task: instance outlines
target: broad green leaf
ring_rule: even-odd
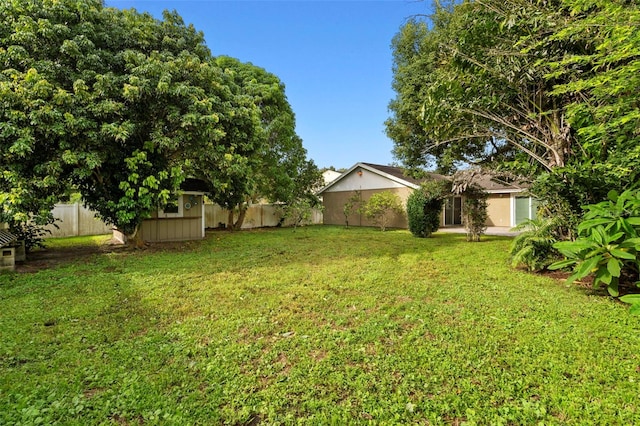
[[[555,262],[547,267],[547,269],[552,270],[556,270],[565,268],[576,264],[578,262],[574,259],[568,259],[556,262]]]
[[[603,255],[597,255],[586,260],[581,263],[577,268],[576,275],[577,273],[577,279],[583,278],[591,273],[597,266],[599,262],[603,260]]]
[[[618,297],[619,295],[618,283],[618,279],[616,278],[615,277],[607,287],[607,290],[610,295],[614,297]]]
[[[620,276],[622,266],[622,262],[615,258],[610,258],[607,263],[607,269],[611,276],[618,277]]]
[[[596,273],[595,278],[595,282],[597,283],[602,282],[608,285],[610,285],[612,281],[613,278],[611,273],[605,268],[599,268]]]
[[[629,294],[622,296],[618,299],[625,303],[632,304],[639,304],[640,306],[640,294]]]
[[[603,225],[611,223],[611,219],[599,218],[596,219],[594,219],[586,220],[580,223],[578,227],[578,231],[581,233],[592,228],[594,228],[599,225]]]
[[[618,258],[630,260],[635,260],[637,256],[624,250],[617,248],[611,248],[609,251],[610,254],[615,257]],[[619,246],[624,247],[623,246],[624,243]]]
[[[640,315],[640,303],[635,303],[631,305],[629,309],[629,313],[633,315]]]

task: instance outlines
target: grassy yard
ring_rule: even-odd
[[[489,237],[476,244],[465,243],[463,235],[437,234],[431,239],[414,239],[408,232],[334,227],[211,233],[206,240],[140,251],[119,250],[85,257],[34,273],[0,273],[0,424],[234,424],[600,424],[631,424],[640,422],[640,318],[629,316],[625,306],[589,291],[510,269],[507,253],[509,238]],[[101,239],[75,239],[74,244],[101,244]],[[52,249],[64,250],[65,240],[58,240]]]

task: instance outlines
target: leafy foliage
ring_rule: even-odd
[[[283,213],[283,217],[290,220],[294,227],[295,228],[299,226],[311,224],[314,209],[318,209],[322,206],[317,202],[308,198],[300,198],[284,206]]]
[[[348,200],[343,206],[343,213],[345,217],[345,226],[348,227],[349,225],[349,217],[353,214],[361,214],[364,206],[361,191],[357,190],[348,198]]]
[[[266,197],[274,201],[288,202],[309,192],[319,177],[294,131],[293,114],[284,94],[284,86],[275,76],[258,67],[229,58],[213,59],[202,35],[175,13],[165,12],[161,21],[139,12],[105,7],[101,0],[0,2],[0,18],[4,24],[0,32],[0,95],[3,101],[0,107],[0,210],[13,221],[44,220],[55,202],[72,188],[82,193],[82,201],[106,222],[133,236],[142,220],[159,206],[164,205],[188,173],[208,181],[212,198],[229,208],[241,205],[250,197]]]
[[[233,95],[230,101],[234,106],[227,117],[221,118],[226,132],[219,143],[206,145],[200,148],[192,160],[192,174],[205,180],[210,188],[210,196],[213,201],[231,211],[239,210],[238,221],[229,221],[233,229],[240,229],[249,202],[266,201],[297,204],[307,198],[313,198],[313,189],[318,186],[322,176],[314,162],[306,158],[307,153],[302,144],[302,140],[295,132],[295,116],[286,97],[284,85],[278,77],[250,63],[243,63],[233,58],[222,56],[215,59],[215,66],[220,68]]]
[[[451,193],[463,196],[462,209],[462,222],[465,228],[468,242],[479,242],[482,234],[486,231],[488,215],[487,211],[488,205],[487,201],[488,193],[479,185],[478,180],[483,178],[486,172],[481,169],[476,167],[456,172],[453,177]]]
[[[425,182],[417,189],[410,194],[407,200],[407,214],[409,231],[415,236],[422,238],[429,237],[432,233],[437,231],[440,225],[445,194],[448,192],[446,186],[443,181],[430,180]]]
[[[487,193],[479,187],[471,186],[464,193],[462,209],[462,220],[467,232],[467,241],[474,242],[479,242],[487,227],[486,222],[488,217],[487,210]]]
[[[552,246],[557,242],[561,240],[562,221],[560,217],[539,217],[532,220],[527,220],[516,226],[513,230],[521,232],[513,239],[510,249],[510,253],[512,257],[512,266],[524,265],[531,271],[539,271],[544,269],[552,263],[560,258],[560,253]]]
[[[640,159],[640,119],[637,88],[640,71],[640,11],[635,3],[624,1],[576,0],[507,2],[490,0],[479,2],[437,3],[430,25],[418,18],[408,21],[394,39],[394,88],[397,97],[390,103],[391,117],[386,121],[387,133],[394,141],[394,153],[406,166],[415,167],[433,163],[443,172],[451,172],[462,164],[478,164],[511,170],[534,181],[532,192],[551,214],[564,217],[563,238],[572,238],[582,215],[581,206],[605,201],[608,190],[614,189],[620,192],[633,187],[639,181],[637,164]]]
[[[392,219],[396,216],[404,213],[402,203],[398,195],[390,191],[382,191],[374,194],[364,203],[363,210],[365,216],[379,226],[381,231],[385,231]]]
[[[610,191],[608,200],[592,205],[584,206],[587,211],[583,220],[578,227],[579,237],[574,241],[563,241],[557,243],[553,246],[568,259],[553,264],[548,269],[558,269],[573,266],[573,273],[568,279],[569,283],[584,278],[593,273],[595,289],[604,284],[607,288],[609,294],[615,297],[619,296],[619,284],[622,279],[636,280],[639,286],[638,275],[640,268],[640,191],[626,191],[619,195],[616,191]]]

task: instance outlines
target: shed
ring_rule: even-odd
[[[204,195],[209,191],[205,182],[198,179],[188,178],[181,184],[180,189],[165,206],[160,206],[151,213],[151,217],[143,221],[138,232],[141,239],[146,242],[164,242],[194,240],[205,238],[205,222]],[[114,229],[114,238],[122,242],[126,241],[125,235]]]
[[[4,229],[0,229],[0,248],[1,252],[0,263],[0,270],[15,270],[16,252],[16,247],[18,244],[18,237],[9,231]]]

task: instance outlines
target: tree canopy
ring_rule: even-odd
[[[640,61],[640,10],[634,2],[587,0],[556,0],[548,2],[529,0],[502,1],[480,0],[443,5],[437,4],[429,22],[416,18],[409,21],[394,38],[394,86],[397,96],[390,104],[391,117],[387,120],[387,133],[393,139],[395,156],[410,167],[434,164],[443,172],[450,172],[462,164],[479,164],[489,167],[500,166],[542,180],[548,188],[575,185],[578,199],[569,201],[573,210],[580,210],[578,205],[603,199],[612,186],[622,189],[638,182],[636,168],[640,138],[640,105],[637,91]]]
[[[308,197],[313,198],[312,191],[322,177],[312,160],[308,160],[301,139],[295,132],[295,116],[285,94],[285,87],[278,77],[251,63],[243,63],[233,58],[222,56],[215,59],[215,63],[230,80],[229,84],[238,99],[245,103],[241,109],[252,111],[254,121],[248,126],[241,127],[237,125],[237,116],[233,117],[231,127],[235,130],[226,133],[224,141],[230,149],[221,159],[216,151],[204,152],[194,160],[194,173],[210,183],[212,200],[231,211],[236,208],[240,210],[239,218],[233,226],[239,229],[249,202],[264,199],[274,202],[289,203],[297,199]],[[239,158],[230,165],[227,161]]]
[[[0,6],[0,62],[4,65],[0,77],[0,160],[3,170],[0,180],[0,211],[5,222],[46,221],[53,204],[73,189],[81,192],[84,204],[98,212],[101,218],[128,233],[134,233],[141,221],[156,207],[165,203],[188,173],[196,171],[209,182],[213,199],[248,193],[234,189],[242,186],[253,187],[258,171],[269,177],[273,169],[254,166],[261,153],[271,154],[275,163],[291,156],[307,161],[300,139],[295,135],[293,118],[269,134],[288,133],[289,145],[278,139],[279,146],[273,150],[266,148],[268,124],[277,121],[266,110],[258,94],[263,87],[270,87],[272,95],[282,91],[277,107],[290,110],[281,85],[275,76],[256,89],[252,78],[235,76],[229,63],[235,60],[213,58],[204,41],[204,36],[174,12],[165,12],[161,21],[146,13],[105,7],[100,0],[35,0],[3,2]],[[258,68],[235,61],[235,68],[249,70]],[[199,166],[212,166],[212,172]]]

